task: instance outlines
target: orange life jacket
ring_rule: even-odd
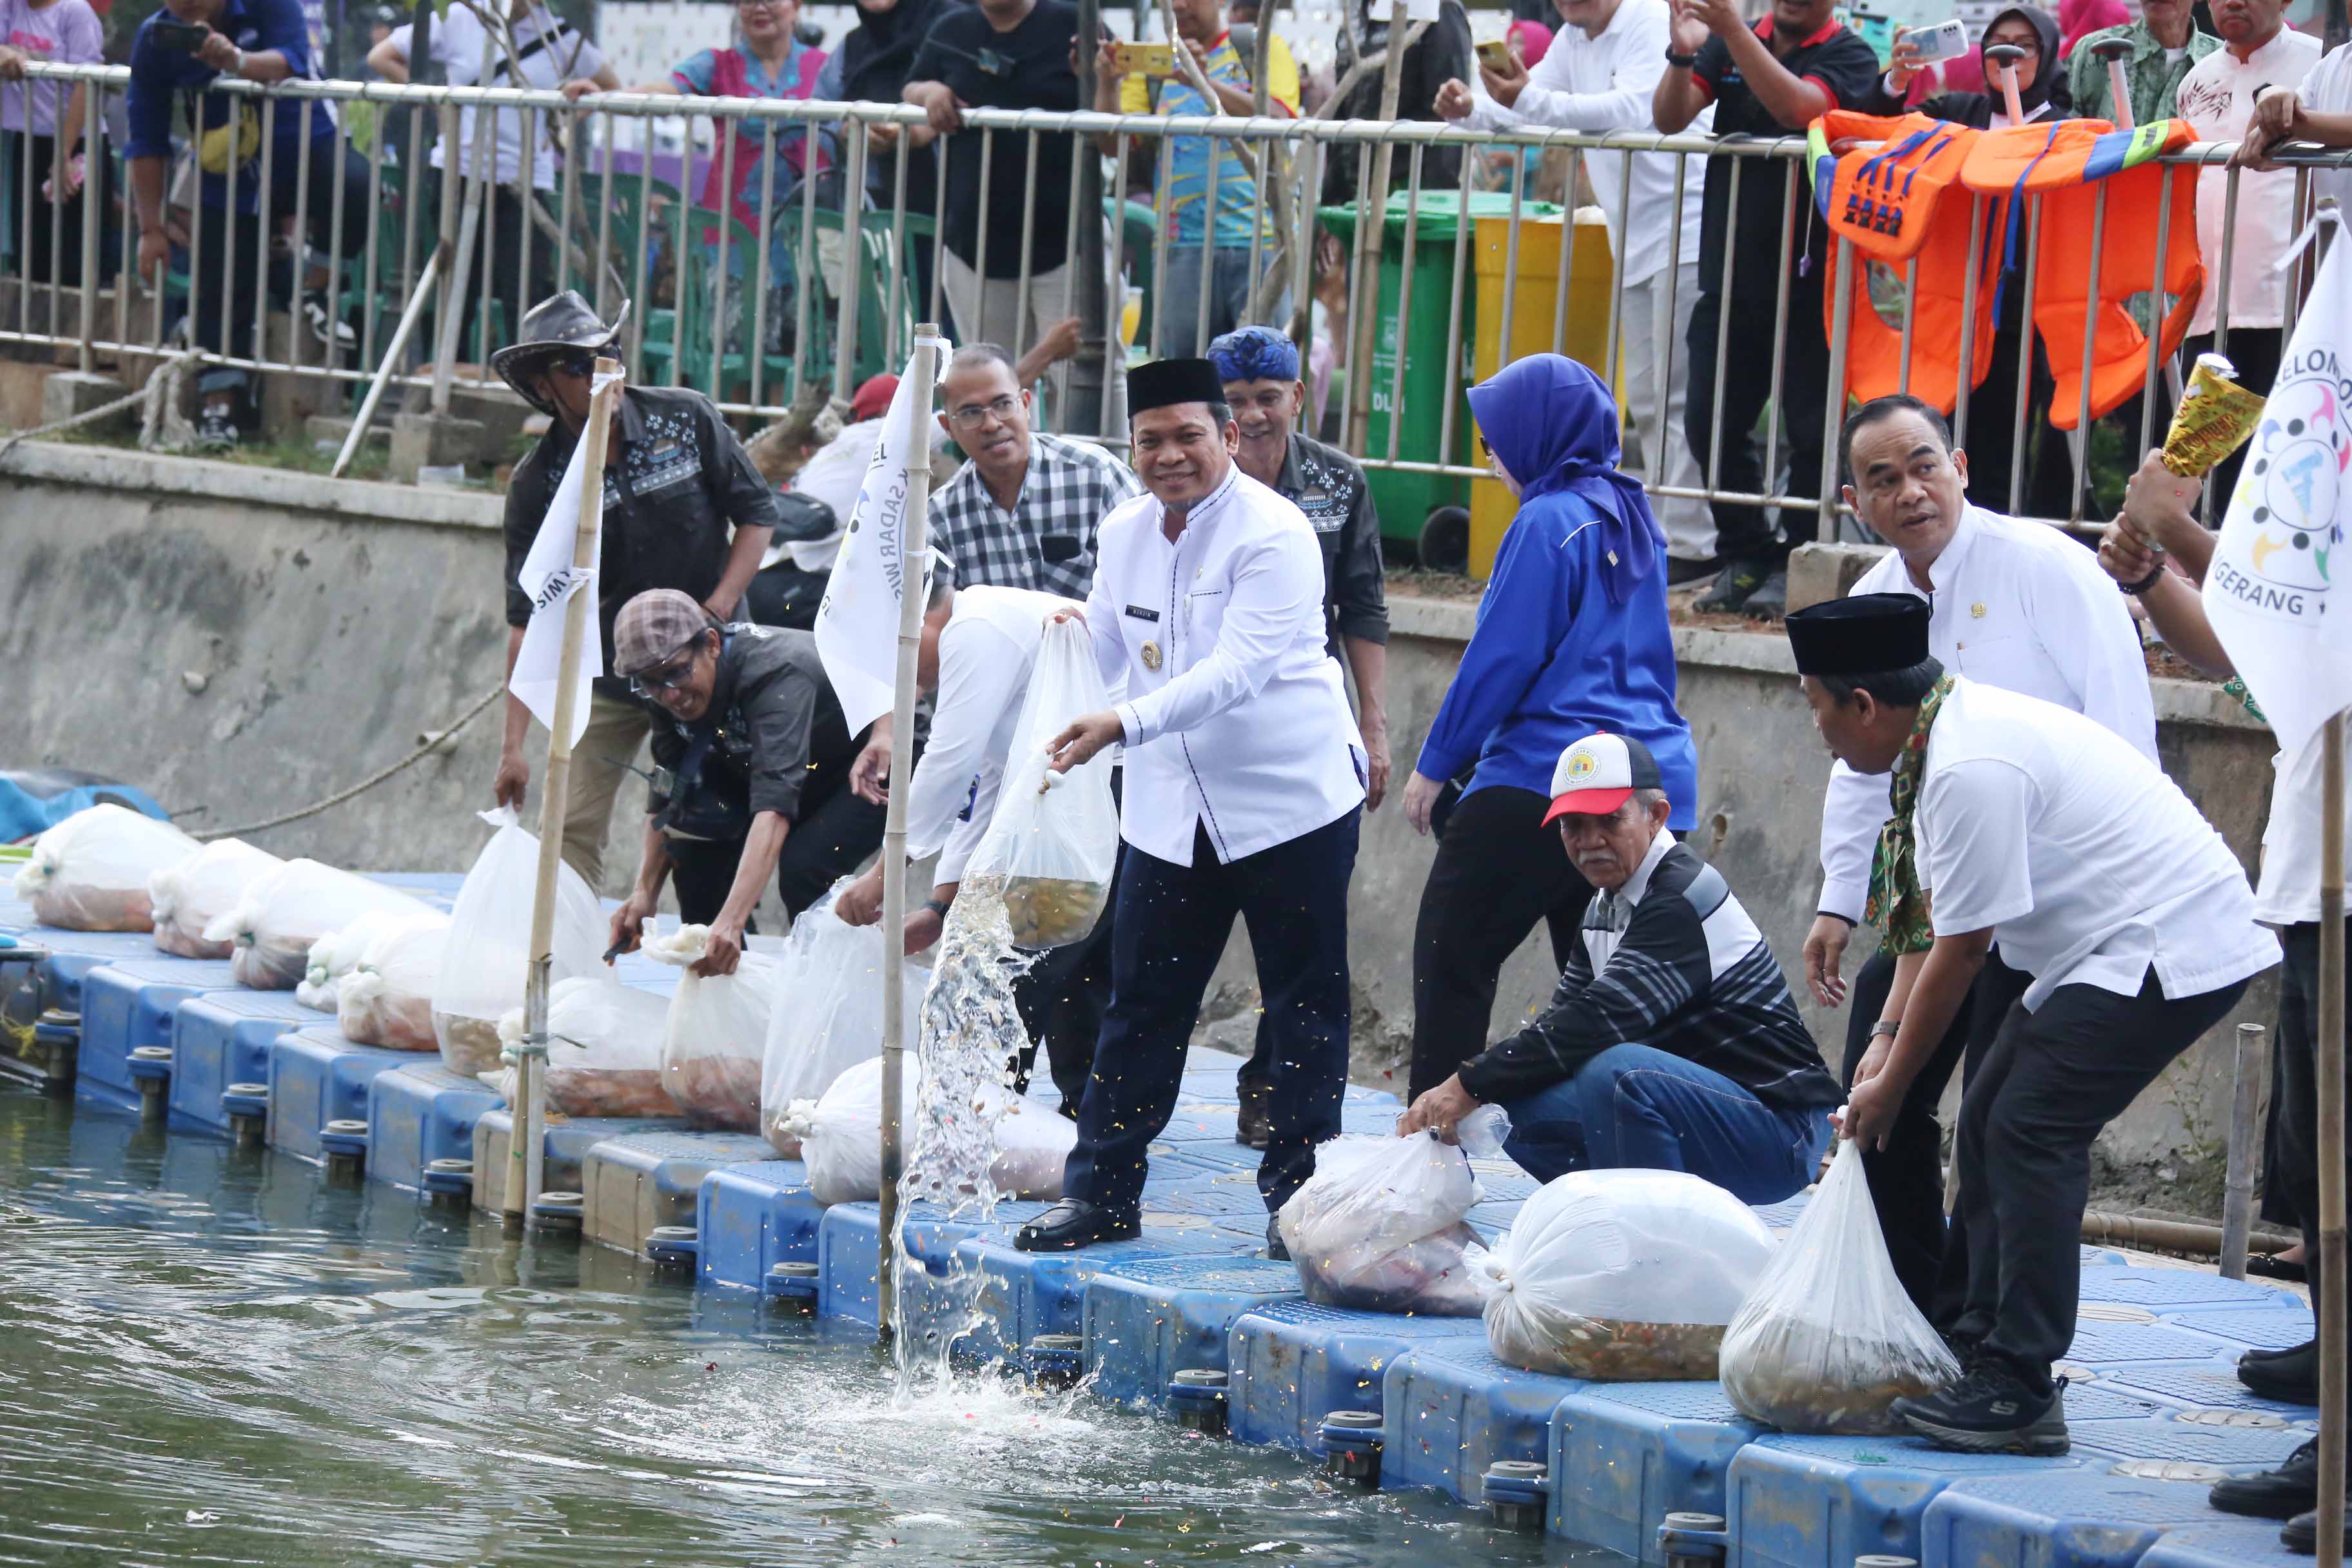
[[[1862,258],[1893,267],[1900,275],[1916,260],[1916,275],[1906,308],[1912,322],[1907,383],[1902,329],[1885,321],[1873,304],[1868,264],[1852,268],[1844,393],[1860,401],[1905,390],[1949,414],[1957,403],[1972,201],[1965,188],[1940,200],[1957,183],[1982,132],[1916,113],[1889,119],[1838,110],[1814,121],[1809,131],[1815,202],[1833,237],[1852,240]],[[1993,310],[2002,200],[1990,201],[1979,267],[1969,385],[1980,382],[1989,372],[1993,344]],[[1836,295],[1833,282],[1824,289],[1823,331],[1833,341]],[[1865,145],[1839,153],[1837,147],[1850,140]]]
[[[2177,300],[2157,326],[2158,358],[2178,351],[2202,287],[2204,269],[2197,249],[2195,198],[2199,168],[2189,164],[2166,167],[2154,160],[2196,140],[2189,121],[2168,119],[2122,132],[2105,121],[2074,120],[2012,127],[1981,133],[1966,158],[1960,180],[1970,190],[2011,198],[2004,249],[2011,265],[2021,270],[2026,258],[2031,208],[2041,205],[2041,236],[2032,284],[2032,317],[2056,382],[2048,419],[2059,429],[2074,429],[2083,405],[2084,331],[2091,331],[2089,413],[2094,419],[2112,411],[2141,389],[2148,359],[2148,338],[2126,307],[2134,295],[2152,293],[2160,276],[2164,293]],[[2160,257],[2155,238],[2168,183],[2170,188],[2168,233]],[[2093,238],[2102,195],[2105,204],[2097,276],[2092,276]]]

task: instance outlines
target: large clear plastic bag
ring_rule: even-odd
[[[670,999],[601,974],[558,981],[550,991],[548,1027],[550,1037],[545,1072],[545,1105],[551,1113],[578,1118],[677,1117],[681,1112],[663,1084],[662,1048]],[[511,1064],[481,1078],[512,1105],[517,1096],[517,1069]],[[500,1017],[500,1038],[509,1047],[520,1044],[525,1033],[524,1009],[518,1007]]]
[[[451,935],[434,989],[435,1027],[445,1067],[464,1078],[497,1070],[500,1064],[498,1020],[509,1010],[522,1005],[531,954],[530,951],[540,848],[536,836],[521,826],[512,808],[501,807],[478,815],[496,830],[469,871],[453,905]],[[569,865],[558,863],[550,983],[600,972],[607,924],[594,893]]]
[[[220,959],[231,956],[230,943],[206,941],[203,931],[212,921],[234,908],[248,886],[283,867],[283,859],[233,837],[206,843],[194,854],[152,874],[149,879],[155,943],[162,952],[190,958]]]
[[[1007,908],[1014,945],[1031,949],[1056,947],[1082,940],[1091,932],[1108,900],[1118,841],[1118,808],[1111,789],[1111,757],[1107,752],[1060,775],[1048,770],[1048,742],[1074,719],[1108,708],[1109,700],[1084,624],[1072,620],[1046,625],[987,833],[967,865],[960,896],[1000,896]]]
[[[80,811],[44,831],[36,840],[30,858],[15,875],[14,894],[30,904],[39,923],[62,929],[109,931],[143,931],[154,929],[151,881],[156,872],[174,866],[199,851],[197,842],[171,824],[112,804],[100,804]]]
[[[1471,1278],[1471,1265],[1485,1250],[1465,1217],[1482,1194],[1465,1152],[1424,1131],[1407,1137],[1344,1137],[1318,1146],[1316,1173],[1278,1212],[1277,1226],[1311,1302],[1366,1310],[1448,1316],[1478,1316],[1484,1305]]]
[[[762,1131],[784,1159],[800,1158],[800,1141],[783,1129],[782,1121],[795,1100],[815,1101],[851,1065],[877,1057],[881,1049],[884,954],[880,925],[851,927],[834,912],[834,903],[846,878],[795,920],[784,943],[777,988],[778,1005],[772,1010],[759,1093]],[[909,959],[900,972],[906,1028],[910,1036],[919,1026],[921,1002],[931,970]]]
[[[824,1205],[878,1199],[881,1176],[882,1058],[877,1056],[847,1068],[818,1100],[795,1101],[779,1121],[782,1131],[799,1142],[812,1194]],[[1001,1195],[1051,1201],[1061,1196],[1064,1164],[1076,1142],[1076,1126],[1044,1101],[1003,1091],[973,1107],[975,1113],[996,1117],[989,1178]],[[901,1122],[911,1144],[923,1074],[919,1055],[910,1049],[902,1056]]]
[[[1958,1363],[1905,1291],[1889,1258],[1857,1146],[1843,1141],[1826,1177],[1725,1332],[1720,1359],[1722,1384],[1733,1405],[1753,1419],[1789,1432],[1846,1435],[1894,1434],[1906,1428],[1888,1411],[1895,1399],[1929,1394],[1960,1375]]]
[[[382,910],[366,911],[341,928],[320,937],[310,948],[303,979],[295,987],[296,1001],[303,1006],[329,1013],[340,1011],[340,981],[356,967],[378,934],[416,917],[403,912]]]
[[[782,963],[779,952],[744,950],[732,974],[700,977],[689,968],[705,955],[709,927],[697,924],[646,940],[644,950],[655,960],[681,968],[682,973],[667,1009],[662,1040],[664,1086],[681,1110],[698,1125],[746,1132],[759,1131],[762,1063]]]
[[[1490,1348],[1499,1360],[1531,1370],[1596,1380],[1647,1381],[1715,1378],[1723,1334],[1774,1255],[1773,1237],[1755,1214],[1726,1190],[1685,1173],[1640,1169],[1574,1172],[1549,1183],[1525,1204],[1512,1228],[1493,1251],[1475,1262]]]
[[[394,921],[371,938],[358,962],[337,981],[338,1023],[343,1037],[355,1043],[408,1051],[433,1051],[438,1047],[433,1018],[433,991],[450,931],[449,918],[436,912],[417,919]]]
[[[206,941],[232,942],[232,973],[239,985],[260,990],[293,990],[306,978],[312,945],[330,932],[340,932],[370,910],[412,918],[434,914],[430,907],[405,893],[359,876],[307,858],[292,860],[273,875],[251,884],[236,908],[205,927]]]

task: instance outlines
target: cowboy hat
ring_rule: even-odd
[[[607,327],[578,291],[568,289],[537,304],[520,319],[519,342],[496,351],[490,357],[491,368],[530,405],[550,416],[557,412],[532,385],[541,363],[566,353],[598,353],[609,347],[619,335],[629,311],[629,301],[624,300],[615,321]]]

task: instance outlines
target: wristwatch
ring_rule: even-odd
[[[947,902],[935,898],[924,900],[921,908],[936,914],[944,920],[950,907]]]
[[[1900,1033],[1900,1026],[1899,1021],[1882,1020],[1873,1023],[1870,1033],[1874,1039],[1881,1037],[1893,1037]]]
[[[1687,54],[1677,52],[1670,44],[1664,52],[1665,60],[1670,67],[1676,67],[1687,69],[1695,67],[1698,56],[1695,53]]]

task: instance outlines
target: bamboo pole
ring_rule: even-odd
[[[1356,237],[1358,274],[1363,284],[1358,315],[1349,321],[1352,342],[1348,366],[1349,409],[1343,449],[1356,454],[1367,450],[1372,387],[1371,363],[1378,335],[1380,265],[1384,241],[1385,210],[1392,164],[1392,144],[1385,138],[1368,150],[1358,144],[1360,189],[1370,197]],[[1407,47],[1407,0],[1392,0],[1383,68],[1379,120],[1391,123],[1396,118],[1404,54]],[[1363,159],[1370,151],[1370,178],[1366,181]],[[1460,219],[1466,226],[1469,220],[1466,209]]]
[[[2227,1155],[2219,1271],[2224,1278],[2242,1280],[2245,1278],[2253,1207],[2259,1105],[2262,1098],[2267,1061],[2266,1031],[2261,1024],[2241,1023],[2236,1029],[2233,1068],[2233,1095]]]
[[[2316,1041],[2319,1146],[2320,1270],[2320,1435],[2317,1561],[2325,1568],[2341,1568],[2346,1512],[2347,1335],[2345,1029],[2345,713],[2329,717],[2320,733],[2323,751],[2317,1030]]]
[[[525,1037],[518,1061],[517,1118],[510,1141],[510,1158],[520,1164],[520,1211],[527,1218],[540,1195],[543,1173],[545,1067],[554,919],[577,704],[577,675],[597,602],[598,587],[593,574],[598,564],[605,462],[614,406],[622,391],[620,363],[600,355],[595,363],[596,381],[583,434],[582,479],[572,567],[590,575],[567,599],[557,687],[542,793],[538,859],[525,1002]],[[517,1191],[511,1168],[506,1192]]]
[[[918,657],[926,597],[930,408],[937,370],[938,325],[919,324],[910,365],[910,437],[905,458],[905,509],[898,552],[900,607],[888,798],[880,864],[887,869],[884,879],[881,1160],[877,1264],[877,1327],[886,1343],[895,1335],[898,1307],[895,1274],[903,1152],[902,1103],[906,1025],[902,984],[907,887],[905,849]]]

